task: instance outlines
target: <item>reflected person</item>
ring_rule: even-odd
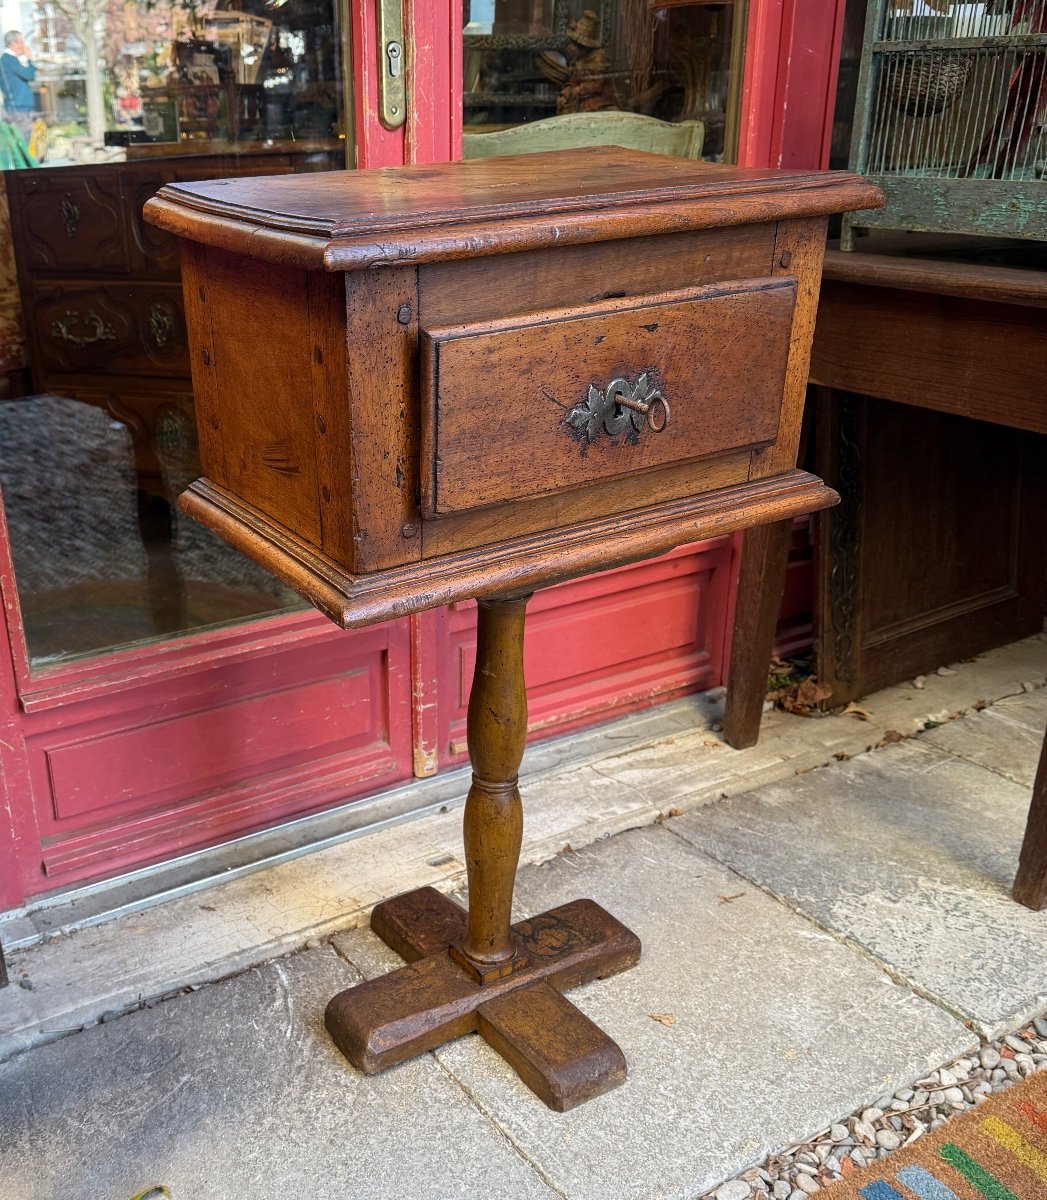
[[[3,97],[3,118],[15,126],[28,144],[35,115],[35,97],[30,85],[35,78],[36,69],[29,56],[28,46],[22,33],[12,29],[4,35],[4,50],[0,57],[0,91]]]

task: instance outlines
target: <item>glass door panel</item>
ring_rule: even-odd
[[[30,665],[37,669],[79,656],[300,607],[296,597],[211,534],[178,514],[175,497],[200,472],[176,240],[142,221],[141,206],[164,183],[231,175],[265,175],[344,168],[346,161],[343,44],[337,0],[241,0],[235,9],[218,4],[86,1],[58,6],[44,0],[15,56],[28,79],[29,108],[17,114],[5,103],[6,137],[20,137],[20,168],[5,171],[6,206],[0,206],[1,273],[12,287],[0,312],[0,363],[8,368],[0,396],[0,480]]]
[[[582,135],[590,145],[605,135],[609,143],[655,149],[718,161],[733,161],[736,153],[747,0],[710,3],[699,0],[465,0],[463,100],[466,157],[480,156],[499,143],[472,142],[472,137],[567,114],[637,114],[668,123],[698,122],[694,137],[675,139],[654,134],[655,144],[641,144],[645,136],[626,120],[597,119],[590,123],[566,122],[547,131],[533,149],[549,149],[549,137],[561,137],[563,146],[577,145]],[[507,141],[503,153],[524,152],[528,143]]]

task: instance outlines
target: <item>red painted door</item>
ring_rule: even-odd
[[[0,229],[0,273],[9,295],[19,295],[27,336],[19,348],[18,313],[0,309],[4,375],[0,415],[0,584],[4,603],[0,672],[0,908],[89,879],[113,875],[376,791],[413,773],[411,626],[406,620],[344,635],[177,513],[172,500],[195,469],[195,434],[183,346],[176,249],[137,218],[142,203],[164,180],[325,169],[450,154],[454,130],[450,92],[454,22],[430,4],[408,15],[426,52],[418,69],[431,98],[412,107],[406,128],[390,133],[375,119],[376,19],[372,0],[291,0],[236,20],[161,15],[143,1],[109,13],[106,37],[126,51],[96,63],[118,100],[86,92],[86,122],[61,97],[78,85],[56,75],[54,52],[68,32],[57,18],[41,18],[28,39],[38,62],[39,123],[32,135],[41,166],[5,177],[10,208]]]
[[[67,163],[32,171],[33,212],[17,218],[29,377],[23,390],[14,371],[0,407],[0,578],[5,620],[0,628],[0,908],[90,879],[109,876],[359,797],[461,759],[476,610],[469,604],[343,635],[172,515],[169,502],[188,468],[192,441],[186,383],[170,369],[179,330],[163,253],[127,213],[149,193],[130,195],[153,148],[128,146],[123,164],[80,162],[93,153],[76,135],[49,86],[40,114],[55,137],[48,151]],[[594,24],[582,0],[471,0],[465,16],[456,0],[406,2],[409,101],[404,125],[387,130],[378,119],[377,79],[384,62],[372,0],[351,0],[343,23],[331,0],[289,0],[267,12],[260,58],[256,29],[234,31],[243,68],[230,86],[229,31],[190,30],[197,80],[179,89],[175,71],[185,54],[139,3],[122,9],[140,20],[122,39],[149,51],[135,67],[109,68],[119,105],[101,114],[124,134],[140,126],[148,140],[183,139],[164,161],[169,178],[194,178],[218,168],[192,155],[208,137],[226,155],[222,133],[240,139],[230,170],[281,171],[331,166],[332,142],[352,146],[359,167],[457,158],[464,117],[472,132],[550,116],[574,62],[588,81],[600,62],[606,99],[630,71],[647,78],[649,113],[673,121],[701,111],[710,154],[732,158],[735,140],[749,161],[787,152],[792,129],[775,121],[793,78],[781,31],[807,28],[781,1],[751,0],[743,78],[750,105],[740,104],[744,5],[656,9],[652,61],[634,61],[624,5],[603,5]],[[550,589],[532,601],[526,646],[533,736],[546,736],[721,682],[735,545],[722,538],[646,563]],[[716,49],[702,85],[669,77],[685,39]],[[134,316],[145,320],[129,370],[108,352],[131,343]],[[64,33],[51,22],[33,32],[41,52]],[[7,346],[0,307],[0,367],[20,365]],[[36,315],[41,296],[56,310],[42,324]],[[74,257],[87,231],[99,249]],[[809,141],[818,121],[795,118]]]

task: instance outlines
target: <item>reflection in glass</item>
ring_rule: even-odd
[[[176,511],[176,496],[199,472],[177,240],[142,221],[142,204],[165,183],[234,175],[274,175],[345,167],[342,53],[335,0],[39,0],[15,49],[32,66],[31,112],[21,126],[5,119],[2,131],[21,140],[32,167],[4,172],[0,201],[0,474],[21,610],[32,666],[297,607],[296,596]]]
[[[703,158],[730,162],[735,153],[746,0],[710,3],[703,0],[504,0],[473,0],[466,4],[464,38],[464,119],[466,134],[498,132],[517,125],[570,114],[633,113],[672,123],[697,120],[704,127]],[[565,146],[572,145],[580,125],[565,124]],[[604,123],[608,131],[616,128],[612,119]]]
[[[209,144],[212,150],[234,143],[313,139],[338,141],[343,135],[339,36],[333,0],[239,0],[235,8],[218,0],[135,0],[43,0],[29,37],[29,53],[36,72],[37,113],[30,148],[40,162],[49,165],[90,161],[110,161]]]
[[[297,606],[298,598],[264,571],[177,511],[171,501],[199,471],[184,427],[172,430],[159,450],[160,471],[152,478],[138,471],[132,430],[100,407],[67,398],[45,395],[0,403],[0,480],[30,661],[37,667],[73,656]]]

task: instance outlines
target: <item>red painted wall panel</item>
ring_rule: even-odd
[[[742,119],[739,141],[739,162],[743,165],[818,169],[827,165],[846,0],[754,0],[750,5],[742,96]]]
[[[722,673],[732,541],[723,538],[682,548],[660,558],[538,592],[528,606],[525,646],[530,738],[558,734],[716,685]],[[465,755],[465,716],[475,656],[476,606],[467,602],[448,609],[444,618],[441,677],[454,686],[441,689],[439,708],[441,762],[458,762]]]
[[[404,621],[352,633],[322,631],[267,652],[257,652],[197,679],[150,681],[121,693],[122,702],[100,716],[95,700],[57,707],[25,719],[32,797],[39,839],[37,852],[24,858],[23,879],[29,893],[174,855],[367,793],[411,774],[409,628]]]
[[[289,768],[303,755],[313,761],[354,750],[365,736],[387,738],[384,731],[371,730],[372,717],[385,706],[375,706],[374,689],[383,689],[384,655],[367,664],[354,663],[340,676],[223,704],[208,710],[92,737],[44,750],[56,820],[67,821],[131,805],[180,803],[195,795],[212,792],[247,778]]]

